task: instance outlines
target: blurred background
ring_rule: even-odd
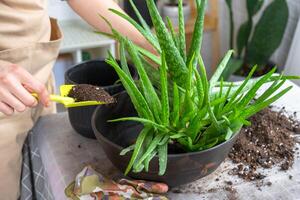
[[[231,48],[235,49],[236,53],[232,61],[232,70],[226,75],[226,79],[230,79],[244,75],[253,63],[259,63],[262,75],[272,66],[277,65],[280,72],[284,70],[286,74],[300,74],[300,68],[298,65],[300,58],[299,54],[300,50],[300,26],[298,22],[300,14],[300,0],[209,0],[205,25],[205,32],[202,50],[202,55],[209,73],[212,73],[224,53]],[[54,68],[54,71],[58,86],[64,82],[64,72],[73,65],[82,61],[97,58],[105,58],[108,50],[115,52],[117,45],[113,40],[95,34],[92,29],[76,15],[68,6],[65,1],[49,0],[49,15],[58,19],[64,35],[64,39],[59,58]],[[193,30],[190,28],[195,20],[195,6],[192,0],[187,0],[184,7],[186,16],[187,43],[192,36]],[[176,0],[158,0],[157,4],[163,15],[169,15],[174,25],[176,25],[176,12],[173,10],[177,7]],[[126,0],[123,1],[117,1],[127,12],[130,15],[135,17]],[[145,9],[145,4],[140,0],[136,0],[140,10]]]

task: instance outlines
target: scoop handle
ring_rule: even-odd
[[[50,100],[55,102],[63,104],[70,103],[74,102],[74,99],[69,97],[65,97],[58,95],[52,95],[54,94],[50,95]],[[38,99],[38,95],[36,93],[32,93],[32,97],[33,96]]]

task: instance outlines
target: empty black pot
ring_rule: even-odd
[[[92,118],[92,124],[94,132],[97,138],[111,162],[120,170],[124,172],[132,154],[127,154],[123,156],[118,155],[122,149],[134,143],[139,133],[143,127],[142,125],[135,122],[124,122],[108,123],[107,120],[109,120],[129,116],[136,116],[136,112],[127,93],[125,91],[116,95],[117,103],[109,105],[102,105],[97,108]],[[150,163],[149,172],[134,173],[130,172],[129,176],[136,179],[156,181],[167,183],[170,187],[174,187],[194,181],[210,174],[222,163],[232,147],[238,135],[237,133],[234,137],[229,140],[210,149],[198,152],[189,153],[169,154],[168,157],[168,163],[166,173],[162,176],[158,176],[159,167],[157,155]]]
[[[123,86],[119,83],[118,85],[114,83],[119,79],[117,74],[112,67],[103,60],[91,60],[76,65],[70,69],[65,73],[65,84],[89,84],[99,86],[106,90],[110,95],[113,95],[124,90]],[[91,125],[91,119],[94,112],[97,106],[86,106],[84,107],[80,107],[68,108],[68,113],[70,122],[75,131],[81,135],[89,138],[96,139]],[[134,67],[129,65],[129,68],[133,77],[137,79],[137,73]]]

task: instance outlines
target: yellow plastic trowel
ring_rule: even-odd
[[[67,108],[76,107],[87,106],[100,105],[104,104],[108,104],[107,102],[95,101],[88,101],[76,102],[74,98],[68,97],[68,95],[70,91],[74,86],[75,85],[61,85],[60,88],[60,95],[50,95],[50,100],[64,105]],[[38,95],[34,93],[32,95],[37,98],[38,98]]]

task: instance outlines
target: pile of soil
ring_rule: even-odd
[[[294,160],[295,134],[300,134],[300,123],[294,120],[295,116],[287,117],[286,112],[283,107],[279,112],[272,111],[269,107],[250,118],[251,126],[243,128],[237,141],[230,152],[229,157],[233,162],[239,164],[229,172],[231,174],[236,175],[248,181],[261,180],[266,176],[257,172],[257,168],[271,168],[279,165],[281,170],[288,170],[293,164]]]
[[[85,84],[78,84],[80,85],[75,85],[70,91],[68,95],[70,97],[74,98],[76,102],[89,101],[99,101],[109,103],[114,103],[115,101],[115,99],[111,96],[103,89],[101,87]]]
[[[274,68],[277,65],[271,62],[270,62],[265,65],[261,66],[260,65],[254,73],[253,76],[256,77],[262,76],[266,74]],[[247,63],[243,65],[240,70],[236,72],[236,75],[238,75],[242,76],[247,77],[251,70],[252,70],[253,66],[252,64],[247,64]],[[276,72],[278,72],[277,70]]]

